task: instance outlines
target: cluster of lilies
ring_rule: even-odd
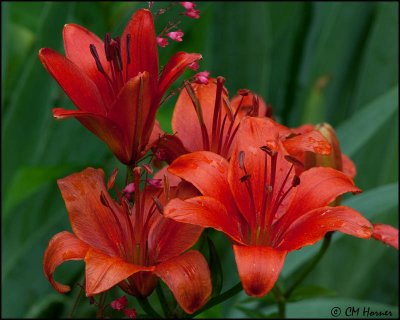
[[[172,117],[173,134],[163,133],[155,116],[168,89],[183,73],[202,58],[198,53],[176,52],[163,68],[159,70],[157,41],[152,12],[147,9],[139,9],[132,16],[121,37],[112,38],[107,34],[104,41],[80,25],[68,24],[63,29],[65,56],[49,48],[40,49],[39,59],[76,106],[77,110],[53,109],[54,118],[61,119],[74,117],[106,144],[120,162],[128,167],[124,186],[116,186],[117,170],[106,181],[103,169],[88,168],[58,180],[73,232],[63,231],[52,237],[44,254],[43,267],[45,275],[55,289],[62,294],[71,288],[56,281],[52,276],[58,266],[67,260],[85,260],[85,293],[90,297],[118,286],[128,295],[144,298],[152,293],[161,279],[172,292],[177,302],[185,312],[191,314],[201,309],[210,298],[213,286],[208,262],[198,250],[191,249],[197,242],[205,228],[212,228],[224,233],[231,241],[238,272],[244,290],[249,296],[262,297],[274,287],[289,252],[319,242],[328,232],[337,231],[363,239],[375,238],[398,249],[398,230],[390,226],[372,223],[352,208],[340,205],[339,195],[350,192],[354,194],[362,191],[352,182],[357,170],[351,160],[342,154],[333,129],[327,124],[289,128],[273,120],[271,107],[266,105],[262,98],[249,90],[240,90],[231,100],[222,77],[212,78],[205,82],[184,81]]]

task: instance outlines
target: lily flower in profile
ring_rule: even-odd
[[[268,293],[273,287],[279,276],[288,253],[308,245],[312,245],[324,237],[327,232],[337,231],[361,238],[371,238],[374,229],[371,223],[355,210],[345,206],[328,206],[336,197],[347,192],[357,193],[362,191],[355,186],[352,179],[340,171],[325,167],[315,167],[308,170],[295,171],[300,162],[290,154],[298,154],[307,151],[321,152],[327,146],[309,136],[301,135],[283,141],[279,138],[282,127],[269,118],[246,117],[241,123],[229,162],[223,157],[212,152],[200,151],[184,155],[176,159],[168,168],[171,173],[191,183],[200,191],[203,195],[184,200],[172,199],[164,209],[164,215],[177,221],[216,229],[226,234],[231,240],[240,278],[244,289],[248,295],[260,297]]]
[[[69,286],[56,282],[53,277],[56,268],[62,263],[69,260],[84,260],[86,277],[85,286],[86,295],[91,296],[104,292],[117,285],[128,294],[139,297],[145,297],[151,294],[158,282],[158,278],[162,279],[172,292],[180,306],[188,313],[193,313],[204,305],[211,293],[210,272],[205,258],[196,250],[187,251],[198,239],[203,229],[198,226],[180,223],[164,217],[158,212],[169,197],[180,196],[180,190],[171,188],[166,196],[161,189],[148,186],[138,193],[140,178],[134,171],[136,188],[134,195],[136,203],[132,206],[123,196],[120,202],[114,201],[108,193],[104,183],[104,172],[100,169],[88,168],[57,181],[68,211],[73,233],[65,231],[56,234],[50,241],[44,255],[43,264],[44,273],[54,288],[61,293],[69,291]]]
[[[48,72],[52,75],[72,101],[77,106],[78,110],[53,109],[54,118],[61,119],[74,117],[97,136],[104,141],[119,160],[126,165],[134,165],[140,160],[150,147],[152,141],[158,138],[156,121],[155,117],[162,98],[169,87],[186,69],[190,65],[201,58],[201,54],[192,54],[184,52],[178,52],[168,61],[159,77],[159,65],[155,29],[152,14],[148,9],[140,9],[134,13],[123,32],[122,36],[112,39],[107,32],[104,42],[91,32],[83,27],[75,24],[66,24],[63,31],[64,46],[66,57],[49,48],[42,48],[39,52],[39,58]]]

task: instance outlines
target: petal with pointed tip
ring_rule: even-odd
[[[48,48],[44,48],[39,51],[39,58],[46,69],[58,83],[73,102],[80,110],[100,114],[105,113],[106,109],[99,91],[94,82],[81,70],[72,62],[54,50]]]
[[[286,251],[277,250],[271,247],[263,246],[247,246],[233,245],[233,248],[241,282],[246,293],[251,296],[260,297],[264,296],[272,289],[278,278],[283,266],[286,255]]]
[[[290,155],[297,157],[301,157],[305,151],[308,151],[323,155],[328,155],[331,151],[331,147],[327,140],[322,136],[322,134],[314,130],[309,132],[292,137],[283,141],[283,144]]]
[[[240,233],[240,229],[242,226],[229,214],[224,206],[217,200],[211,197],[201,196],[188,199],[183,201],[183,200],[177,198],[170,200],[166,207],[164,209],[164,216],[176,221],[198,225],[204,227],[210,227],[223,232],[229,236],[234,240],[238,242],[242,242],[242,237]]]
[[[92,132],[108,145],[110,149],[118,158],[123,164],[130,164],[132,155],[130,151],[131,149],[127,141],[127,139],[119,125],[110,119],[102,115],[84,111],[76,110],[67,110],[60,108],[53,108],[53,116],[57,119],[63,119],[71,117],[74,117],[82,123],[86,128]]]
[[[395,248],[398,250],[399,248],[399,243],[398,245],[399,238],[398,229],[393,227],[389,225],[381,224],[374,224],[373,227],[373,232],[372,237],[377,240],[382,242]]]
[[[122,62],[128,69],[128,78],[136,77],[139,73],[145,71],[149,72],[150,86],[152,92],[154,95],[158,77],[158,55],[153,17],[150,11],[146,9],[138,9],[133,15],[129,21],[121,37],[121,52]],[[130,41],[129,51],[130,57],[130,62],[127,66],[127,36],[129,33],[131,38]]]
[[[57,267],[61,264],[66,261],[73,260],[83,260],[86,254],[89,249],[89,245],[79,239],[74,235],[68,232],[64,231],[57,234],[51,239],[46,250],[44,254],[43,263],[43,269],[46,276],[52,285],[58,292],[63,293],[70,291],[70,287],[66,285],[61,284],[54,280],[53,275]]]
[[[280,249],[290,251],[296,250],[308,245],[312,245],[324,237],[325,234],[330,231],[339,231],[360,238],[370,238],[372,234],[372,224],[358,212],[351,208],[342,206],[336,207],[324,207],[313,210],[303,215],[296,220],[289,226],[285,230],[281,229],[281,235],[275,238],[275,246]]]
[[[174,296],[179,304],[185,312],[191,314],[201,308],[206,302],[211,294],[212,288],[209,268],[205,259],[198,251],[190,251],[182,255],[173,259],[164,262],[156,266],[155,272],[167,285],[174,295]]]
[[[350,177],[353,178],[356,176],[357,172],[356,167],[352,160],[347,156],[342,153],[341,157],[342,161],[342,169],[343,173],[344,173]]]
[[[141,271],[152,271],[156,268],[131,264],[117,257],[108,256],[100,251],[90,249],[85,256],[86,270],[85,268],[86,278],[86,295],[91,296],[105,291],[109,289],[130,276]]]

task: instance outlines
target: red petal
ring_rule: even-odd
[[[204,227],[210,227],[223,232],[232,238],[234,241],[241,242],[244,237],[245,236],[240,234],[241,226],[227,211],[225,207],[218,201],[210,197],[203,196],[199,197],[195,197],[184,201],[176,198],[171,200],[164,209],[164,216],[173,219],[176,221],[198,225]],[[243,230],[244,234],[248,230]]]
[[[165,66],[159,80],[158,85],[158,100],[160,100],[167,90],[172,84],[186,69],[190,64],[201,59],[203,57],[199,54],[195,53],[190,54],[185,52],[177,52],[168,62]]]
[[[94,249],[90,249],[85,256],[86,270],[86,295],[89,296],[103,292],[109,289],[130,276],[140,271],[154,271],[154,267],[139,266],[137,265],[131,264],[117,257],[112,257]]]
[[[251,296],[260,297],[264,296],[272,289],[276,282],[282,269],[286,255],[285,251],[277,250],[271,247],[263,246],[247,246],[233,245],[233,248],[241,282],[246,293]]]
[[[317,131],[313,130],[313,131],[307,133],[301,134],[283,141],[283,144],[290,155],[301,157],[305,151],[308,151],[324,155],[330,154],[331,150],[331,147],[328,141],[324,138],[322,134]]]
[[[102,194],[110,205],[114,203],[107,191],[104,182],[104,172],[100,169],[87,168],[84,171],[70,175],[57,181],[67,208],[72,228],[77,237],[87,243],[92,247],[102,251],[110,255],[118,255],[120,251],[116,243],[124,244],[124,234],[122,234],[114,217],[110,209],[103,204],[100,198]],[[115,207],[115,212],[119,209]]]
[[[66,55],[66,57],[70,60],[95,83],[103,97],[103,99],[109,99],[108,91],[109,91],[107,83],[103,74],[98,71],[95,60],[90,51],[90,45],[93,44],[96,48],[100,61],[104,70],[108,73],[109,69],[109,64],[106,59],[103,41],[99,37],[80,25],[74,24],[65,24],[63,31],[64,46]]]
[[[76,110],[66,110],[59,108],[53,108],[53,116],[58,119],[63,119],[71,117],[74,117],[82,123],[86,128],[92,132],[108,145],[110,149],[122,163],[127,164],[131,163],[131,156],[130,147],[122,130],[114,121],[104,116],[84,111]]]
[[[74,235],[68,232],[64,231],[57,234],[51,239],[46,250],[44,254],[43,263],[43,270],[47,278],[55,289],[60,293],[64,293],[70,291],[70,287],[66,285],[61,284],[57,282],[53,279],[53,274],[56,268],[61,264],[66,261],[73,260],[83,260],[89,248],[87,244],[80,240]]]
[[[362,191],[355,186],[351,178],[350,178],[343,173],[334,169],[326,167],[314,167],[302,173],[300,177],[300,184],[296,189],[294,197],[293,197],[289,208],[279,223],[281,225],[288,225],[304,214],[314,209],[326,206],[336,199],[338,196],[348,192],[358,193]]]
[[[44,48],[39,51],[39,58],[46,69],[59,84],[75,105],[81,110],[82,110],[99,114],[105,113],[105,107],[99,91],[94,82],[81,70],[72,62],[54,50],[48,48]]]
[[[398,251],[399,247],[398,241],[399,241],[398,229],[393,227],[389,225],[381,224],[374,224],[373,227],[373,232],[372,236],[373,238],[393,247],[397,249]]]
[[[239,221],[243,220],[238,212],[227,181],[228,167],[228,163],[226,159],[214,153],[206,151],[200,151],[184,155],[178,158],[169,166],[168,171],[193,184],[203,195],[212,197],[221,202],[232,217]]]
[[[234,114],[240,104],[241,108],[242,109],[238,112],[238,116],[237,120],[239,120],[245,116],[249,110],[249,109],[253,107],[253,96],[257,96],[259,100],[259,104],[258,117],[263,117],[266,115],[267,107],[262,97],[251,92],[250,92],[245,96],[243,96],[238,94],[234,96],[231,100],[230,104]]]
[[[157,222],[153,223],[151,229],[150,227],[148,242],[149,252],[149,256],[158,263],[176,257],[194,245],[197,241],[203,230],[203,228],[195,225],[177,222],[167,218],[159,214],[155,213],[158,218]]]
[[[179,184],[182,180],[178,177],[172,174],[167,170],[170,167],[167,165],[161,169],[154,175],[154,179],[159,179],[163,180],[165,175],[167,179],[169,184],[171,187],[175,187],[179,185]]]
[[[343,154],[342,155],[342,169],[343,173],[344,173],[350,177],[353,178],[355,177],[357,173],[355,164],[353,162],[350,158]]]
[[[127,65],[128,69],[128,78],[136,77],[139,73],[145,71],[149,72],[150,85],[151,90],[155,95],[158,76],[158,55],[153,17],[150,11],[146,9],[139,9],[133,15],[127,25],[121,37],[121,52],[122,60],[124,67],[127,63],[127,34],[131,36],[129,49],[130,53],[130,64]]]
[[[313,210],[303,215],[284,229],[280,229],[283,233],[279,236],[275,235],[274,246],[282,250],[293,251],[301,248],[307,245],[312,245],[324,237],[325,234],[330,231],[339,231],[360,238],[370,238],[372,234],[372,226],[368,220],[363,217],[360,213],[351,208],[342,206],[336,207],[324,207]]]
[[[185,312],[191,314],[202,307],[208,299],[211,293],[212,288],[209,268],[205,259],[198,251],[190,251],[176,258],[164,262],[156,266],[155,273],[164,281],[171,291],[179,304]]]
[[[121,90],[109,114],[109,118],[117,123],[126,137],[127,145],[127,153],[132,156],[132,161],[138,160],[140,156],[140,153],[147,143],[147,141],[143,141],[143,137],[147,136],[147,131],[151,128],[146,128],[145,125],[150,107],[151,103],[151,94],[149,82],[149,74],[144,72],[135,77],[130,79]]]

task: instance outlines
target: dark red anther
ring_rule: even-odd
[[[286,160],[296,166],[303,168],[304,166],[304,165],[301,161],[297,159],[292,156],[288,155],[286,155],[284,156],[285,160]]]
[[[292,184],[293,185],[291,186],[296,187],[300,184],[300,177],[296,175],[293,177]]]
[[[162,214],[164,213],[164,208],[160,201],[156,196],[152,196],[154,202],[159,212]]]
[[[253,106],[252,109],[251,116],[258,116],[259,112],[259,97],[257,95],[253,95],[252,106]]]
[[[250,179],[251,175],[249,174],[247,174],[243,176],[240,178],[240,180],[242,183]]]
[[[110,206],[107,199],[106,198],[103,192],[104,191],[101,191],[100,198],[101,203],[106,207],[110,207]]]
[[[244,155],[245,157],[244,151],[240,151],[239,154],[239,166],[243,171],[244,169]]]
[[[106,57],[107,61],[111,61],[112,59],[112,57],[110,47],[111,38],[109,33],[106,33],[104,43]]]
[[[131,60],[130,55],[130,47],[131,35],[129,34],[127,34],[126,39],[126,46],[127,60],[127,64],[130,64]]]
[[[90,44],[89,49],[90,47],[90,51],[95,60],[97,68],[101,73],[105,74],[105,72],[101,64],[100,59],[97,52],[96,48],[94,44]]]
[[[266,146],[261,146],[260,149],[265,152],[270,156],[272,156],[270,157],[276,156],[277,152],[276,151],[271,149],[270,147],[265,145]]]
[[[238,92],[239,95],[244,96],[246,96],[251,92],[247,89],[239,89]]]

